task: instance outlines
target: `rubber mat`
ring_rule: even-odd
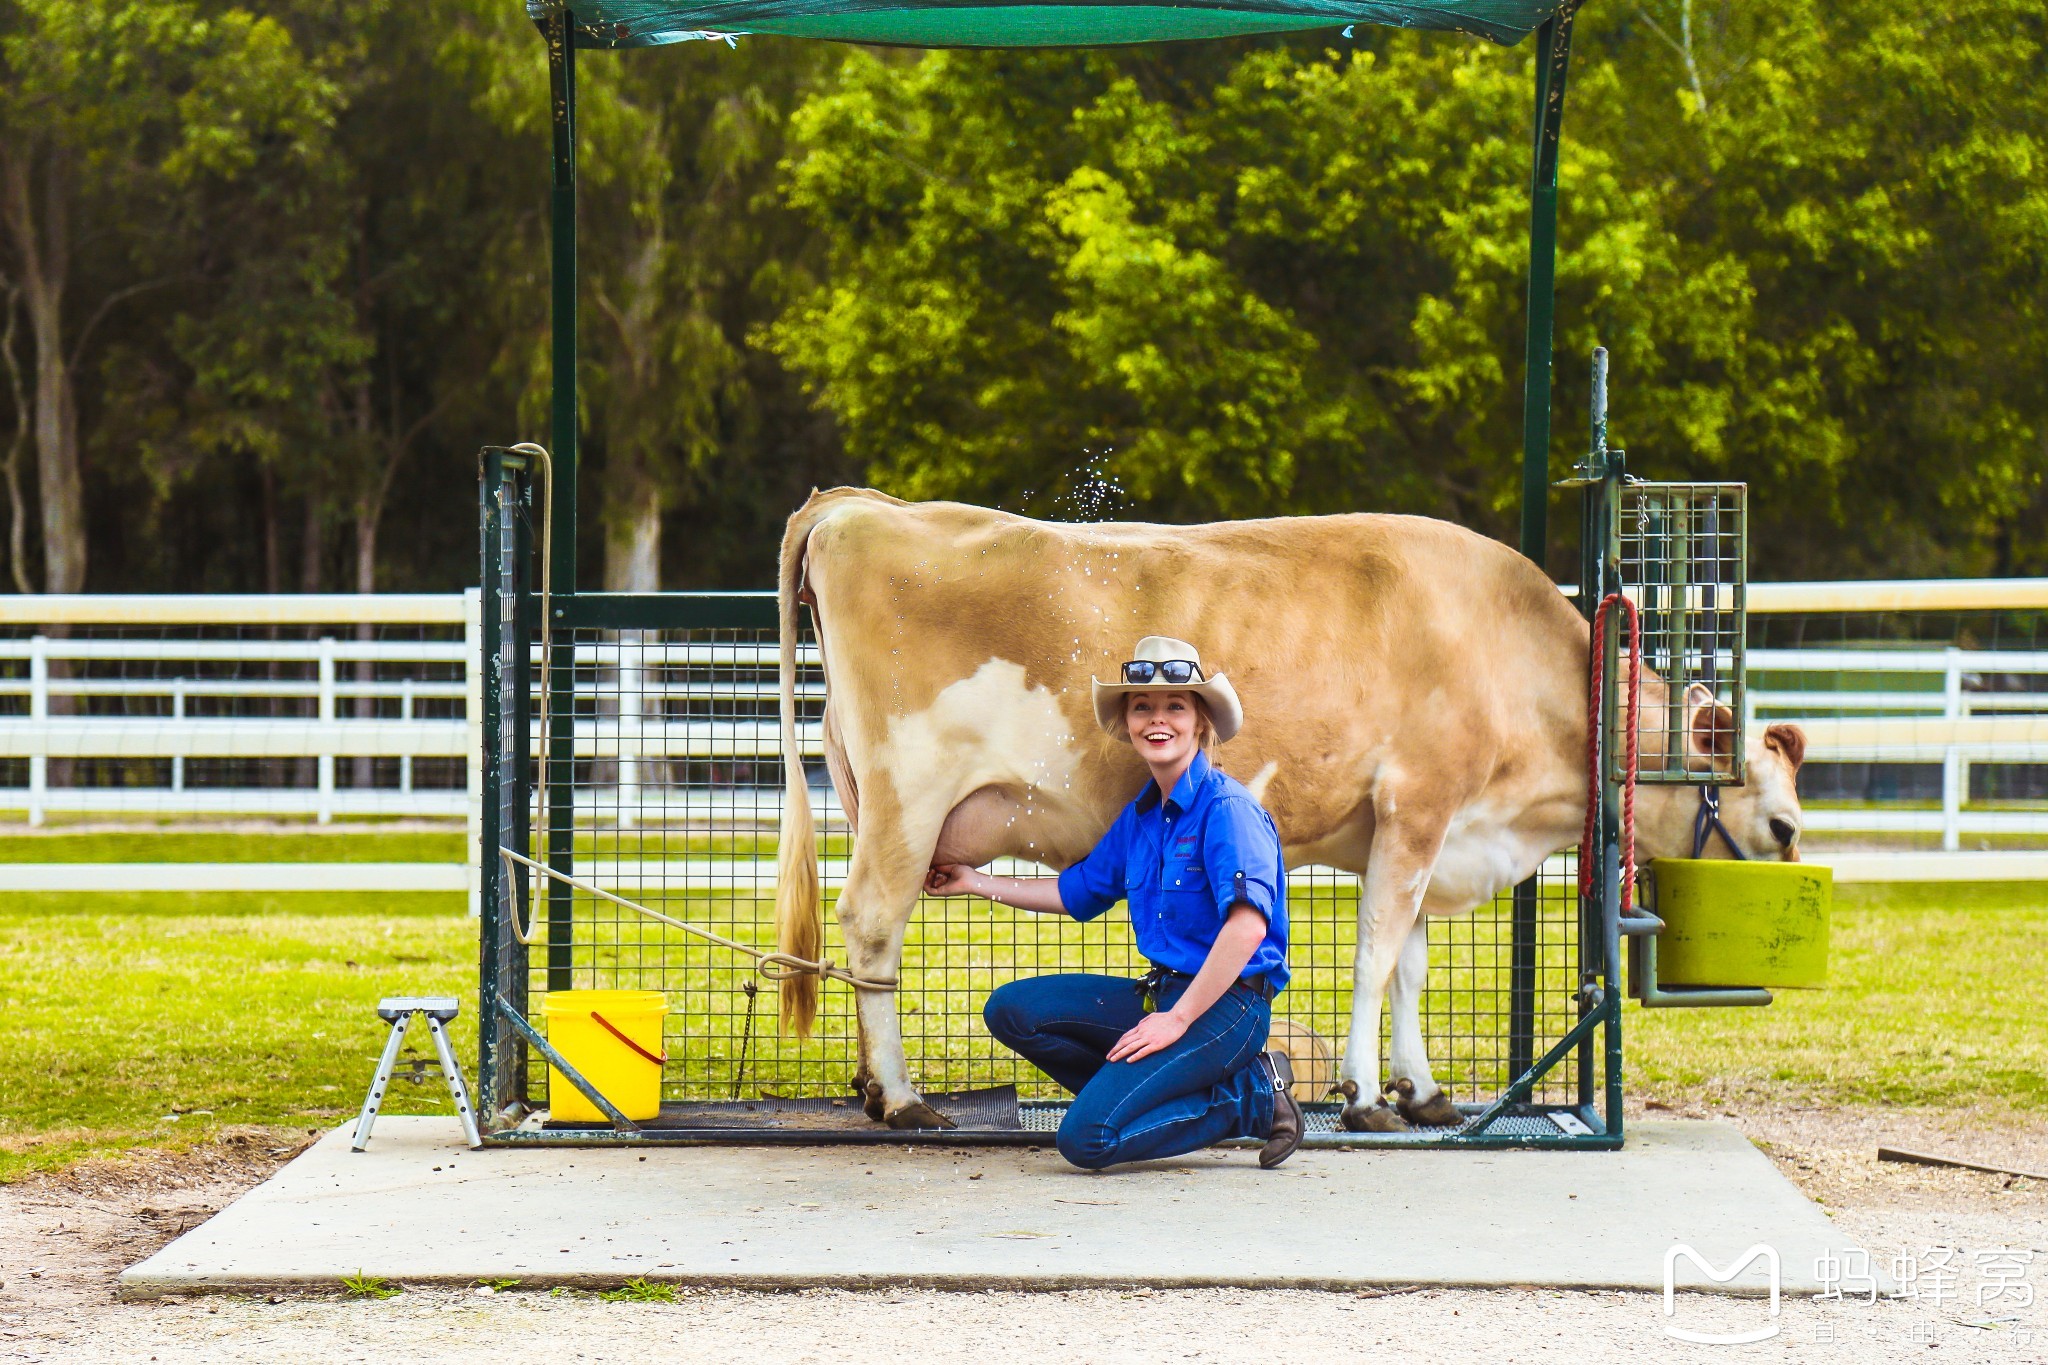
[[[815,1098],[768,1098],[744,1101],[665,1102],[658,1118],[642,1121],[641,1128],[650,1133],[681,1129],[692,1130],[851,1133],[886,1135],[889,1131],[869,1120],[856,1098],[839,1099]],[[1008,1085],[987,1089],[925,1094],[926,1102],[957,1125],[956,1132],[1022,1132],[1018,1091]],[[547,1123],[543,1131],[566,1132],[605,1125]]]

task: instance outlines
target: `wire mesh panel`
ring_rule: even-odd
[[[1745,746],[1742,741],[1746,599],[1746,486],[1739,484],[1623,483],[1615,501],[1615,535],[1623,584],[1638,606],[1644,668],[1663,686],[1666,703],[1658,705],[1657,684],[1646,675],[1638,758],[1638,777],[1641,782],[1741,784],[1745,778]],[[1718,769],[1707,759],[1715,753],[1732,761]],[[1609,747],[1619,764],[1624,749],[1618,744]]]
[[[1529,1013],[1520,1039],[1512,1008],[1516,962],[1513,926],[1514,894],[1509,890],[1466,915],[1427,920],[1430,946],[1428,983],[1420,1007],[1423,1034],[1436,1081],[1457,1101],[1489,1100],[1578,1022],[1577,985],[1580,964],[1577,897],[1564,858],[1552,859],[1539,873],[1525,961]],[[1328,992],[1348,1007],[1351,974],[1348,956],[1330,955],[1318,944],[1310,957],[1298,949],[1293,958],[1307,967],[1312,987]],[[1566,1067],[1541,1076],[1530,1093],[1535,1103],[1580,1103],[1577,1077]],[[1383,1020],[1382,1059],[1388,1056],[1392,1019]],[[1355,888],[1356,878],[1341,879]]]
[[[555,677],[569,680],[568,694],[541,698],[538,641],[529,710],[533,751],[567,782],[567,801],[532,802],[524,844],[530,855],[608,893],[763,951],[775,947],[776,853],[784,790],[778,719],[778,640],[767,626],[674,625],[682,598],[608,599],[612,619],[671,622],[637,629],[581,625],[552,634]],[[524,878],[538,940],[525,951],[526,1014],[539,1026],[550,990],[658,989],[668,1000],[664,1097],[676,1101],[848,1095],[858,1060],[853,990],[826,982],[814,1034],[803,1041],[780,1029],[774,985],[755,976],[751,959],[581,889]],[[1054,1098],[1058,1088],[988,1035],[980,1011],[995,987],[1020,976],[1072,970],[1138,976],[1146,969],[1122,909],[1085,925],[965,897],[924,899],[910,919],[896,1004],[913,1079],[928,1093],[1014,1084],[1025,1097]],[[1506,1084],[1517,1052],[1509,989],[1516,967],[1510,895],[1469,915],[1430,923],[1432,972],[1419,1012],[1437,1078],[1458,1100],[1489,1099]],[[1358,878],[1323,867],[1290,874],[1293,982],[1275,1009],[1302,1065],[1300,1094],[1316,1099],[1333,1084],[1348,1028],[1360,892]],[[1576,905],[1561,876],[1544,881],[1524,959],[1531,1007],[1518,1055],[1539,1054],[1576,1022]],[[827,957],[847,961],[832,910],[846,878],[852,835],[821,764],[824,680],[810,639],[799,652],[798,725],[818,834]],[[1544,1080],[1536,1099],[1577,1103],[1575,1080],[1563,1070]],[[545,1068],[531,1069],[530,1101],[545,1104]],[[1047,869],[1007,860],[995,869],[1024,876]]]

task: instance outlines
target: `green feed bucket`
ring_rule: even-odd
[[[1658,858],[1651,863],[1652,908],[1667,926],[1657,935],[1656,972],[1660,985],[1676,987],[1822,988],[1826,986],[1832,887],[1832,869],[1811,864]]]

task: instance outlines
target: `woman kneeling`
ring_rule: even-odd
[[[1236,735],[1243,709],[1225,676],[1204,677],[1195,649],[1181,641],[1147,636],[1115,683],[1094,682],[1095,715],[1108,732],[1135,745],[1152,777],[1087,856],[1055,878],[1009,878],[954,864],[933,867],[925,888],[936,895],[977,894],[1020,909],[1090,919],[1127,900],[1136,942],[1153,969],[1140,980],[1091,974],[1059,974],[1016,980],[994,991],[983,1012],[991,1033],[1076,1095],[1058,1133],[1058,1148],[1071,1163],[1088,1168],[1179,1155],[1234,1137],[1265,1137],[1259,1164],[1276,1166],[1300,1144],[1303,1122],[1285,1055],[1265,1051],[1273,1000],[1288,982],[1285,875],[1275,823],[1244,787],[1211,764],[1207,749]]]

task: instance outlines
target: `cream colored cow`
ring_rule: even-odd
[[[857,834],[838,913],[851,969],[866,979],[894,979],[924,873],[935,861],[980,865],[1008,854],[1063,868],[1084,856],[1147,777],[1140,759],[1093,723],[1088,679],[1113,675],[1134,640],[1155,633],[1189,640],[1237,686],[1248,720],[1217,761],[1257,789],[1279,825],[1287,864],[1323,863],[1363,877],[1351,1034],[1340,1073],[1349,1127],[1402,1126],[1384,1100],[1377,1051],[1380,1000],[1393,983],[1392,1076],[1401,1114],[1421,1122],[1456,1118],[1430,1073],[1418,1019],[1427,952],[1420,916],[1466,913],[1578,840],[1584,816],[1588,626],[1539,568],[1503,545],[1440,520],[1376,515],[1290,518],[1184,527],[1147,524],[1056,525],[956,503],[909,504],[865,489],[815,493],[787,525],[780,565],[782,739],[789,777],[781,840],[778,916],[784,951],[815,959],[822,939],[812,814],[796,746],[794,697],[799,601],[811,602],[828,685],[823,736],[829,774]],[[1749,855],[1795,857],[1801,814],[1793,783],[1804,739],[1788,726],[1750,742],[1748,783],[1723,796],[1724,824]],[[898,1127],[944,1125],[911,1083],[892,996],[861,991],[859,1088],[870,1116]],[[1641,856],[1687,855],[1698,797],[1693,788],[1643,787],[1636,802]],[[783,984],[784,1023],[804,1033],[816,1015],[816,977]],[[1644,705],[1662,717],[1666,689],[1646,676]],[[1686,733],[1712,733],[1703,691]],[[1728,760],[1703,749],[1692,757],[1702,769]]]

